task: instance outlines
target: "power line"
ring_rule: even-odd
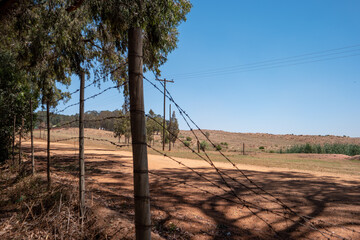
[[[305,64],[332,60],[336,59],[340,59],[350,57],[360,56],[360,52],[359,54],[355,54],[343,56],[328,58],[310,61],[305,61],[293,63],[276,65],[275,66],[261,67],[248,68],[248,69],[224,72],[210,74],[204,74],[204,75],[185,77],[181,79],[184,79],[203,78],[212,77],[221,76],[229,74],[239,73],[255,71],[260,70],[265,70],[278,68],[283,67],[293,66]]]
[[[232,73],[248,71],[259,70],[274,65],[278,65],[282,63],[288,63],[295,62],[297,64],[301,64],[313,62],[329,60],[334,59],[347,57],[358,56],[359,54],[343,56],[331,58],[319,59],[315,61],[307,61],[311,59],[321,58],[333,55],[337,55],[346,53],[350,53],[360,51],[360,49],[350,49],[352,48],[356,48],[360,47],[360,44],[356,45],[339,48],[322,51],[282,58],[280,58],[269,60],[250,63],[231,66],[227,67],[211,69],[194,72],[184,73],[172,75],[178,78],[191,78],[212,75],[224,73]],[[286,65],[281,65],[279,66],[273,66],[275,67],[288,66]],[[338,50],[343,50],[345,49],[349,49],[351,50],[341,51]]]

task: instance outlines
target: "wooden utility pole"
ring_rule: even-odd
[[[197,148],[199,154],[200,152],[200,143],[197,139]]]
[[[130,115],[132,139],[133,159],[134,185],[135,215],[135,224],[136,240],[150,240],[151,238],[150,198],[149,188],[148,165],[147,153],[146,132],[144,107],[143,84],[143,48],[142,29],[138,27],[128,29],[128,40],[129,82],[130,104]]]
[[[30,98],[30,123],[31,127],[30,125],[31,142],[31,155],[32,169],[32,173],[34,176],[35,172],[35,166],[34,151],[33,134],[33,111],[32,102],[32,98]]]
[[[163,151],[165,151],[165,140],[166,124],[165,115],[166,111],[166,84],[167,82],[174,83],[174,81],[173,80],[161,79],[155,79],[161,82],[163,82],[164,90],[164,108],[163,125]]]
[[[85,209],[85,173],[84,152],[84,93],[85,77],[85,73],[82,71],[80,75],[80,99],[79,120],[79,197],[80,213],[82,232],[83,230],[84,215]]]
[[[47,173],[48,189],[49,189],[51,185],[50,170],[50,127],[50,101],[48,100],[46,101],[47,115],[46,113],[47,117]]]
[[[171,115],[171,104],[169,104],[169,151],[171,151],[171,143],[170,139],[172,139],[171,130],[171,120],[172,122]]]
[[[15,147],[16,131],[16,115],[14,115],[13,124],[13,137],[12,141],[13,139],[12,146],[12,159],[14,165],[15,163]]]
[[[243,143],[243,155],[245,155],[245,143]]]
[[[22,123],[19,134],[19,154],[18,159],[19,167],[22,161],[22,145],[21,147],[22,139],[22,134],[24,126],[24,119],[22,116]]]

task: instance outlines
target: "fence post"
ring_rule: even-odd
[[[150,199],[149,188],[148,167],[145,120],[143,88],[143,59],[142,29],[138,27],[128,29],[128,36],[129,43],[128,50],[129,72],[130,113],[133,156],[134,186],[135,214],[135,224],[136,240],[147,240],[151,239]]]
[[[12,159],[14,165],[15,163],[15,146],[16,130],[16,116],[15,114],[13,121],[13,137],[12,141],[13,139],[12,146]]]
[[[33,113],[32,100],[32,96],[30,99],[30,123],[31,127],[30,125],[31,135],[31,155],[32,169],[32,173],[34,176],[35,172],[35,166],[34,151],[33,134]]]
[[[51,185],[50,170],[50,127],[50,102],[48,99],[46,102],[47,114],[46,112],[47,122],[47,173],[48,189],[49,189]]]
[[[80,74],[80,99],[79,120],[79,200],[80,210],[81,226],[81,230],[83,234],[83,224],[84,220],[85,204],[85,173],[84,152],[84,92],[85,78],[85,74],[83,70]]]
[[[22,134],[24,126],[24,118],[22,117],[21,119],[22,121],[20,130],[19,135],[19,157],[18,159],[19,163],[19,167],[22,161],[22,145],[21,147],[22,141]]]

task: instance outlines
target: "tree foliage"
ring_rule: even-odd
[[[1,143],[0,149],[6,149],[9,144],[9,137],[11,116],[18,115],[25,118],[25,124],[29,124],[26,116],[28,110],[26,105],[30,97],[34,100],[33,109],[35,110],[40,102],[44,104],[49,102],[51,107],[55,107],[59,101],[68,99],[71,95],[60,90],[59,85],[69,86],[73,75],[79,75],[83,70],[88,76],[92,73],[95,77],[104,77],[110,74],[110,79],[117,83],[127,82],[128,78],[127,60],[128,48],[128,30],[133,27],[142,27],[144,42],[143,51],[144,71],[152,71],[160,76],[160,66],[166,62],[168,54],[177,46],[178,36],[178,27],[181,22],[186,20],[186,14],[190,11],[191,5],[188,0],[145,0],[139,1],[117,0],[91,0],[85,1],[63,0],[41,1],[34,0],[20,1],[4,0],[0,5],[0,54],[1,59],[0,74],[2,86],[0,100],[4,121],[0,127],[1,132],[6,133]],[[101,128],[112,130],[126,124],[108,120],[102,123]],[[161,127],[149,121],[148,134],[149,138],[160,131]],[[54,115],[51,125],[57,125],[63,117]],[[88,122],[85,127],[98,127],[98,125]],[[128,95],[127,83],[123,90],[124,96]],[[100,115],[110,115],[114,113],[103,111]],[[129,139],[131,134],[127,131],[124,135]],[[95,113],[88,113],[87,117],[94,117]],[[160,122],[162,117],[155,116]]]
[[[4,160],[8,157],[8,150],[13,137],[14,123],[14,119],[16,119],[15,126],[15,131],[19,131],[23,118],[25,121],[25,126],[21,130],[27,130],[30,128],[29,124],[30,114],[29,99],[32,98],[36,101],[36,92],[31,90],[31,85],[27,78],[26,73],[18,68],[15,60],[11,53],[1,50],[0,51],[0,127],[0,162]]]
[[[171,119],[171,122],[167,125],[168,127],[168,131],[170,132],[169,137],[169,141],[174,144],[176,142],[179,132],[180,132],[178,122],[176,116],[175,111],[173,111]]]

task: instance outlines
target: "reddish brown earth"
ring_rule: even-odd
[[[280,206],[274,203],[274,198],[266,194],[245,179],[241,173],[228,164],[215,162],[215,165],[238,182],[226,178],[235,193],[241,200],[231,195],[219,176],[209,164],[203,161],[187,159],[177,159],[201,174],[214,183],[227,191],[217,188],[191,171],[165,157],[149,155],[149,170],[155,174],[150,174],[151,203],[153,228],[153,239],[341,239],[360,239],[360,178],[355,176],[312,172],[305,172],[245,165],[236,165],[253,181],[260,187],[282,201],[296,213],[312,217],[310,222],[288,213]],[[99,217],[98,224],[107,229],[109,239],[134,239],[134,224],[132,172],[132,162],[131,153],[122,151],[88,147],[85,152],[86,158],[87,204]],[[76,187],[77,167],[77,151],[74,144],[52,143],[52,174],[67,181],[73,181]],[[45,152],[46,142],[36,140],[37,169],[44,171],[46,164]],[[251,211],[239,202],[244,199],[247,205],[252,205]],[[29,147],[29,142],[24,142],[25,147]],[[269,209],[277,214],[264,210]],[[269,224],[274,230],[270,229]]]

